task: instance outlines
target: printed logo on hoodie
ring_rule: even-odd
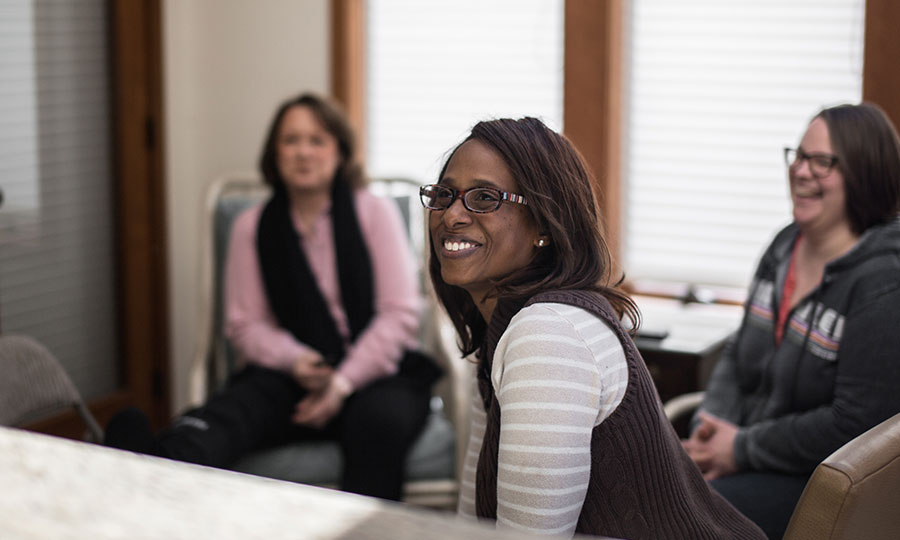
[[[794,310],[786,329],[784,339],[799,347],[806,341],[806,349],[816,356],[829,361],[836,361],[845,320],[845,316],[821,303],[807,302]],[[775,284],[768,280],[758,280],[753,294],[749,301],[748,323],[761,328],[771,328],[774,324],[773,295]],[[810,319],[814,313],[816,318],[810,328]]]
[[[793,312],[785,337],[801,347],[808,333],[806,349],[813,354],[823,359],[830,361],[836,360],[845,321],[845,317],[834,309],[826,307],[821,302],[808,302]],[[814,312],[815,318],[810,326],[810,319]]]

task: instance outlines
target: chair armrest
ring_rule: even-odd
[[[664,411],[668,419],[673,423],[681,420],[688,415],[693,415],[703,401],[704,391],[699,391],[680,395],[667,401],[664,405]]]
[[[423,345],[426,351],[432,354],[445,371],[445,376],[436,388],[436,395],[440,396],[444,403],[446,416],[453,426],[456,435],[457,457],[456,455],[457,475],[461,474],[465,450],[468,443],[469,417],[471,402],[472,383],[475,365],[470,359],[463,357],[457,344],[456,331],[446,314],[439,306],[430,288],[427,293],[426,311],[423,324],[427,331],[423,335]]]

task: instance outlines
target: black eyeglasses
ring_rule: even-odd
[[[821,153],[807,153],[800,148],[796,149],[786,147],[784,150],[784,156],[786,164],[790,167],[799,167],[802,161],[806,160],[809,164],[810,172],[814,177],[819,178],[826,176],[836,166],[839,161],[839,157],[833,154]]]
[[[431,184],[420,187],[420,198],[424,207],[430,210],[440,211],[449,208],[457,198],[461,198],[464,206],[468,210],[475,213],[489,213],[498,210],[503,202],[510,202],[527,205],[524,196],[503,191],[489,187],[478,187],[465,190],[457,190],[440,184]]]

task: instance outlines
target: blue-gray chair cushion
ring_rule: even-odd
[[[343,460],[338,443],[331,441],[304,441],[255,452],[239,460],[232,468],[239,472],[311,485],[338,485],[343,466]],[[455,436],[452,426],[441,411],[432,411],[422,432],[413,446],[407,459],[406,481],[442,479],[455,477]]]

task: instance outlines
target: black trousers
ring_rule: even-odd
[[[742,513],[756,523],[767,535],[770,539],[782,540],[795,507],[809,478],[807,475],[799,476],[775,473],[749,471],[719,478],[711,481],[710,485]]]
[[[378,380],[348,397],[338,415],[322,431],[298,426],[289,421],[295,406],[307,393],[288,374],[256,366],[249,366],[233,377],[228,386],[202,406],[187,412],[169,428],[160,434],[159,445],[165,457],[198,464],[226,468],[248,452],[290,441],[329,438],[337,441],[342,449],[345,466],[340,487],[345,491],[395,500],[401,499],[405,459],[426,421],[429,409],[430,385],[403,375],[395,375]]]

